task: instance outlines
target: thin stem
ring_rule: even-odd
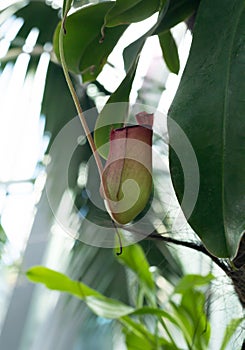
[[[153,240],[157,240],[178,245],[184,246],[188,248],[193,249],[202,253],[206,255],[212,259],[226,274],[230,273],[230,269],[225,262],[213,255],[208,251],[202,243],[198,243],[187,241],[178,240],[174,238],[170,237],[163,236],[163,233],[162,234],[155,231],[148,235],[146,235],[141,231],[133,229],[130,227],[124,226],[122,225],[118,227],[120,227],[130,232],[138,234],[142,234],[143,237],[144,235],[144,239]],[[170,233],[168,232],[163,232],[165,233]]]
[[[205,247],[205,246],[200,243],[196,243],[188,241],[183,241],[179,240],[169,237],[165,237],[160,234],[153,232],[148,237],[149,239],[153,239],[160,240],[165,242],[183,246],[190,248],[203,253],[204,254],[210,257],[221,269],[227,273],[229,270],[229,269],[225,263],[218,258],[211,254]]]
[[[88,141],[95,159],[101,180],[102,182],[102,178],[103,166],[92,137],[91,133],[89,129],[85,118],[83,112],[77,95],[71,80],[66,63],[64,53],[63,39],[65,34],[64,24],[65,22],[65,17],[62,22],[62,23],[59,34],[59,47],[60,59],[64,74],[65,78],[71,94],[73,100],[80,120]]]
[[[65,22],[68,9],[65,9],[65,14],[61,24],[59,35],[59,47],[60,59],[65,78],[71,94],[74,103],[81,123],[95,159],[100,178],[101,184],[101,188],[104,197],[107,203],[108,208],[112,213],[110,202],[107,198],[105,191],[104,179],[102,175],[103,173],[103,167],[101,159],[98,153],[92,136],[88,126],[85,118],[77,95],[69,74],[67,66],[65,59],[64,50],[64,44],[63,40],[66,33]],[[113,223],[117,236],[118,236],[120,249],[117,255],[122,255],[122,244],[121,237],[115,222],[113,219]]]
[[[116,224],[114,220],[112,220],[112,224],[116,232],[119,242],[119,252],[116,252],[116,255],[119,256],[123,253],[122,252],[123,247],[120,233],[118,227],[117,228]]]

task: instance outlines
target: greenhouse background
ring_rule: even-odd
[[[50,155],[52,145],[62,129],[77,115],[60,66],[57,62],[52,50],[52,39],[55,28],[60,18],[60,4],[55,1],[13,1],[2,0],[0,4],[0,85],[0,215],[1,219],[0,236],[0,350],[37,350],[98,349],[125,349],[121,327],[119,323],[94,315],[82,301],[66,294],[50,290],[41,285],[30,283],[24,274],[31,266],[42,265],[67,274],[73,279],[82,281],[102,293],[128,303],[133,296],[127,284],[134,279],[131,272],[115,260],[113,250],[88,245],[68,235],[56,219],[57,211],[76,229],[78,218],[71,212],[72,200],[85,212],[96,213],[95,209],[88,203],[83,188],[91,178],[91,173],[86,165],[91,156],[90,148],[84,139],[77,140],[77,147],[72,155],[69,170],[69,188],[62,171],[69,140],[65,140],[58,153]],[[217,277],[208,289],[206,306],[212,329],[209,350],[218,350],[227,325],[234,316],[242,318],[242,311],[229,280],[220,269],[213,264],[209,258],[200,253],[181,247],[146,240],[141,242],[152,269],[159,269],[162,275],[158,279],[159,288],[162,292],[161,298],[181,276],[188,273],[205,275],[211,272]],[[181,68],[178,75],[170,73],[164,62],[157,38],[150,38],[142,51],[130,99],[131,104],[149,105],[166,114],[174,96],[186,62],[191,41],[191,33],[183,22],[172,30],[178,46]],[[77,76],[73,79],[84,110],[101,109],[111,93],[125,76],[122,55],[123,49],[148,29],[156,19],[154,15],[149,19],[130,26],[109,57],[108,62],[95,82],[83,84]],[[241,326],[230,341],[230,349],[237,349],[241,346],[244,330]],[[47,180],[59,205],[51,209],[45,185]],[[192,240],[197,239],[192,231],[187,228],[181,235]],[[90,125],[93,129],[96,116],[92,111]],[[90,230],[84,222],[83,229]]]

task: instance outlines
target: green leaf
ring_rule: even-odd
[[[126,342],[127,350],[143,350],[141,349],[148,350],[155,350],[154,345],[153,345],[144,337],[139,336],[131,332],[126,333]]]
[[[209,342],[210,336],[210,325],[208,321],[204,312],[205,297],[203,293],[192,289],[186,291],[181,300],[180,304],[176,304],[173,302],[171,302],[172,308],[173,306],[174,317],[183,335],[188,346],[194,349],[199,350],[205,350]]]
[[[162,20],[158,27],[156,29],[155,34],[160,34],[158,33],[164,32],[175,26],[177,24],[185,20],[191,16],[197,9],[199,5],[200,1],[201,0],[171,0],[166,15]]]
[[[83,82],[88,81],[95,80],[97,76],[101,71],[106,61],[108,56],[125,30],[127,26],[125,25],[112,28],[105,28],[104,35],[102,39],[101,29],[104,22],[104,17],[109,9],[114,5],[110,0],[105,2],[84,7],[67,17],[65,25],[66,29],[66,34],[64,37],[64,51],[66,63],[70,71],[78,74],[82,74]],[[53,42],[55,54],[59,60],[59,35],[61,23],[60,22],[55,31]]]
[[[130,68],[132,65],[132,63],[136,61],[136,57],[138,60],[138,57],[144,45],[146,40],[149,36],[148,32],[125,48],[123,51],[124,68],[126,72],[129,72]]]
[[[117,319],[130,313],[135,309],[116,300],[102,296],[98,296],[96,297],[86,297],[85,301],[88,307],[97,315],[106,318],[113,319]]]
[[[7,241],[7,237],[5,232],[1,224],[0,226],[0,244],[5,244]]]
[[[141,349],[148,350],[152,350],[159,349],[159,346],[161,346],[161,349],[168,350],[176,350],[176,347],[164,339],[159,337],[155,338],[155,339],[154,343],[150,342],[149,340],[144,337],[139,336],[131,332],[125,332],[126,334],[126,340],[127,350],[143,350]],[[177,349],[180,350],[182,349]]]
[[[226,349],[228,344],[238,327],[244,322],[244,318],[243,317],[241,318],[232,319],[229,324],[228,324],[224,333],[224,337],[221,345],[220,350],[224,350]]]
[[[140,53],[147,38],[152,35],[166,13],[168,6],[168,1],[164,1],[165,4],[159,14],[157,23],[146,33],[124,50],[123,57],[124,55],[125,69],[127,73],[125,78],[117,89],[110,97],[105,106],[102,110],[97,120],[94,135],[95,144],[101,156],[107,158],[109,150],[109,137],[111,129],[114,129],[122,127],[127,118],[128,112],[128,105],[129,97],[137,66]],[[114,106],[113,103],[117,103]],[[118,103],[122,102],[122,104]]]
[[[193,42],[190,54],[183,77],[169,113],[170,117],[176,121],[190,141],[197,158],[200,174],[200,189],[194,210],[188,220],[191,226],[200,237],[209,251],[213,254],[220,257],[231,257],[235,255],[240,238],[245,228],[244,206],[245,172],[244,156],[245,152],[244,132],[245,126],[245,101],[244,97],[245,85],[245,72],[244,68],[245,54],[245,4],[243,0],[232,2],[228,0],[205,0],[201,2],[195,24]],[[182,168],[177,156],[171,148],[170,153],[170,163],[172,179],[176,193],[181,203],[184,191],[184,181]],[[177,130],[169,122],[169,130],[170,144],[183,149],[182,140]],[[199,175],[193,172],[188,175],[195,182]],[[188,211],[187,205],[182,208],[184,212]]]
[[[4,245],[5,245],[7,241],[7,237],[5,232],[1,224],[0,225],[0,259],[3,251]]]
[[[96,315],[107,318],[114,319],[127,315],[133,312],[135,309],[118,301],[104,296],[98,292],[90,288],[83,283],[76,281],[72,280],[67,276],[59,272],[40,266],[35,266],[28,270],[26,274],[29,279],[33,282],[38,283],[42,283],[46,285],[46,287],[50,289],[69,293],[77,297],[82,299],[87,305]]]
[[[121,318],[121,321],[124,326],[125,326],[126,330],[125,334],[126,333],[130,338],[130,334],[134,335],[134,340],[136,336],[140,342],[143,339],[145,342],[146,346],[151,349],[152,349],[152,346],[154,350],[155,341],[155,338],[153,334],[148,331],[142,323],[139,323],[135,321],[131,318],[127,316],[125,316]],[[127,335],[126,338],[127,340]]]
[[[180,281],[175,288],[174,293],[180,293],[182,294],[186,292],[190,289],[192,289],[197,286],[201,286],[209,284],[214,278],[214,277],[210,272],[209,274],[205,276],[194,274],[189,274],[184,276]]]
[[[124,79],[117,89],[110,97],[105,106],[104,106],[97,119],[95,128],[94,133],[94,139],[96,147],[101,156],[102,156],[106,159],[108,157],[109,149],[109,144],[110,130],[115,129],[122,127],[128,116],[128,112],[129,106],[128,101],[137,66],[138,58],[137,58]]]
[[[27,38],[30,32],[34,28],[38,28],[39,32],[39,35],[37,39],[38,44],[44,45],[48,42],[52,41],[53,34],[58,23],[59,19],[57,14],[57,10],[55,10],[50,6],[44,3],[46,2],[36,1],[28,1],[28,6],[23,7],[15,13],[15,17],[20,17],[24,19],[24,24],[18,33],[18,37],[17,44],[19,40],[20,44],[24,44],[24,39],[22,38]],[[44,21],[44,18],[49,19]]]
[[[50,289],[69,293],[75,296],[83,299],[90,296],[101,296],[98,292],[90,288],[84,284],[70,279],[69,277],[61,273],[42,266],[34,266],[26,272],[26,274],[29,280],[36,283],[41,283],[46,285],[46,287]]]
[[[143,341],[145,341],[145,347],[142,348],[156,349],[160,346],[162,347],[160,348],[172,350],[177,350],[176,345],[171,343],[167,340],[159,336],[154,335],[147,330],[143,324],[142,320],[140,317],[141,322],[139,323],[133,320],[130,316],[142,316],[149,315],[156,316],[159,318],[166,318],[175,325],[178,326],[178,322],[168,313],[160,309],[147,307],[143,307],[134,311],[130,315],[122,317],[121,320],[122,324],[124,325],[126,329],[125,334],[126,332],[126,340],[127,346],[131,349],[138,349],[137,344],[143,344]]]
[[[122,24],[127,24],[137,22],[149,17],[153,14],[159,10],[159,0],[117,0],[112,8],[108,12],[105,17],[105,26],[109,27],[116,26]]]
[[[171,30],[168,30],[158,35],[160,44],[162,51],[163,57],[168,68],[172,73],[178,74],[180,66],[178,51],[175,41],[170,31]]]
[[[123,253],[118,257],[119,261],[125,265],[132,270],[136,274],[143,285],[147,286],[150,290],[155,290],[155,286],[153,276],[149,269],[150,267],[143,250],[139,244],[135,244],[123,248]]]
[[[176,320],[170,313],[163,310],[159,308],[146,307],[142,307],[142,308],[137,309],[130,314],[132,315],[139,316],[146,315],[150,315],[155,316],[166,319],[175,325],[178,325],[178,323]]]

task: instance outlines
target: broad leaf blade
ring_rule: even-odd
[[[42,283],[46,285],[46,287],[50,289],[69,293],[79,298],[81,298],[94,313],[99,316],[112,319],[117,319],[133,312],[134,308],[124,304],[114,299],[108,298],[84,284],[80,282],[72,280],[66,275],[48,268],[40,266],[35,266],[28,270],[26,274],[29,279],[33,282],[38,283]]]
[[[200,1],[201,0],[171,0],[166,15],[156,29],[155,34],[161,33],[166,31],[173,27],[177,24],[185,20],[191,16],[197,9],[199,5]]]
[[[162,51],[163,57],[168,68],[172,73],[178,74],[180,66],[178,51],[175,41],[169,29],[166,31],[158,35],[160,44]]]
[[[153,14],[159,10],[159,0],[152,0],[150,1],[146,0],[117,0],[112,8],[108,12],[105,18],[105,26],[109,27],[118,25],[123,24],[127,24],[137,22],[149,17]]]
[[[26,274],[29,280],[36,283],[41,283],[46,285],[46,287],[50,289],[69,293],[75,296],[83,299],[90,296],[99,296],[100,294],[94,290],[83,284],[76,281],[72,280],[66,275],[61,273],[42,266],[35,266],[28,270]]]
[[[113,4],[111,1],[88,6],[87,6],[68,16],[65,24],[66,30],[66,34],[64,37],[64,52],[67,66],[69,70],[77,74],[82,74],[83,81],[88,81],[95,80],[97,76],[101,71],[106,61],[108,56],[114,47],[127,26],[118,26],[114,28],[105,28],[104,35],[102,39],[101,29],[104,22],[104,17]],[[59,24],[56,29],[53,42],[54,44],[54,50],[57,57],[59,60],[59,33],[61,24]]]
[[[230,257],[235,255],[240,237],[245,227],[244,211],[245,203],[245,164],[244,160],[245,148],[244,136],[245,122],[245,102],[244,98],[245,84],[245,72],[244,68],[245,54],[245,4],[243,0],[239,0],[235,2],[217,0],[214,2],[210,0],[203,0],[200,5],[196,22],[192,47],[187,65],[179,88],[170,111],[170,117],[176,121],[188,137],[196,154],[200,173],[200,190],[194,210],[188,222],[200,237],[210,252],[221,257]],[[177,157],[171,149],[170,156],[171,173],[174,185],[179,201],[183,201],[184,181],[181,166]],[[169,123],[170,144],[181,143],[178,132],[174,131]],[[182,208],[185,213],[187,208]],[[197,176],[193,173],[193,179]]]

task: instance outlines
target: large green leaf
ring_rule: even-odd
[[[159,0],[117,0],[112,8],[108,12],[105,18],[105,26],[109,27],[114,26],[121,24],[127,24],[140,21],[146,18],[151,16],[151,15],[159,10]]]
[[[65,292],[69,293],[77,297],[84,299],[85,297],[96,296],[101,296],[98,292],[90,288],[84,284],[70,279],[69,277],[61,273],[42,266],[35,266],[28,270],[26,274],[30,281],[37,283],[41,283],[45,284],[47,288],[54,290]]]
[[[65,25],[66,31],[66,35],[64,35],[64,51],[66,63],[69,70],[77,74],[82,74],[83,81],[88,81],[95,80],[97,76],[101,71],[106,61],[108,56],[114,47],[127,26],[123,25],[112,28],[105,28],[103,40],[102,39],[101,29],[104,22],[104,17],[109,9],[114,5],[110,0],[105,2],[84,7],[67,17]],[[61,23],[60,22],[56,29],[53,40],[55,53],[59,60],[59,35]]]
[[[170,117],[176,121],[188,137],[196,154],[200,173],[200,188],[195,207],[188,221],[204,243],[209,251],[220,257],[229,257],[234,256],[242,233],[245,228],[245,218],[244,214],[245,202],[245,139],[244,135],[245,125],[245,101],[244,97],[245,85],[245,2],[241,0],[233,1],[225,0],[202,0],[196,20],[192,47],[185,71],[175,98],[170,109]],[[175,154],[172,148],[170,154],[171,173],[176,193],[181,203],[184,191],[184,178],[179,159],[180,154]],[[178,131],[173,127],[173,123],[169,122],[170,144],[181,148],[182,140]],[[194,172],[189,175],[194,181],[198,175]],[[181,209],[187,213],[189,203]]]
[[[67,276],[59,272],[40,266],[34,266],[26,272],[27,276],[32,282],[41,283],[45,284],[47,288],[63,292],[67,292],[77,297],[82,299],[87,305],[96,315],[107,318],[114,319],[122,317],[129,314],[135,309],[118,301],[104,296],[98,292],[83,283],[76,281],[72,280]]]
[[[200,1],[201,0],[170,0],[170,3],[166,15],[162,20],[160,24],[156,29],[155,33],[157,34],[165,31],[168,30],[177,24],[185,20],[193,14],[197,9],[199,5]]]

